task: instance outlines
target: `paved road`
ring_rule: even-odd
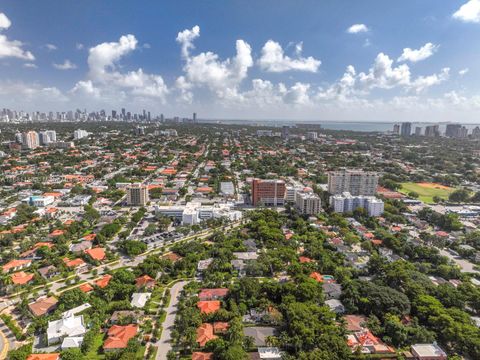
[[[174,325],[175,318],[177,309],[177,306],[181,292],[184,287],[188,282],[186,281],[182,281],[173,285],[170,291],[170,303],[166,310],[166,316],[165,320],[162,325],[163,329],[161,336],[159,340],[156,345],[158,348],[156,360],[167,360],[167,353],[172,349],[171,342],[171,331]]]
[[[440,249],[440,254],[447,257],[452,260],[461,268],[461,272],[468,273],[479,273],[479,271],[474,269],[474,264],[467,260],[457,256],[455,256],[443,249]]]

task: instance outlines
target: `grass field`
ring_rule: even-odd
[[[409,182],[401,184],[402,186],[399,192],[408,195],[409,192],[415,192],[420,195],[418,199],[426,203],[433,203],[433,197],[437,196],[443,199],[447,199],[450,193],[451,193],[456,189],[443,186],[438,184],[430,183],[416,183]]]

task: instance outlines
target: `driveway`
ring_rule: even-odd
[[[185,281],[180,281],[172,286],[170,290],[170,303],[166,309],[166,316],[165,320],[162,325],[163,329],[161,336],[159,340],[156,345],[158,348],[156,360],[167,360],[167,353],[172,349],[171,342],[171,331],[174,325],[175,318],[180,295],[183,288],[189,282]]]

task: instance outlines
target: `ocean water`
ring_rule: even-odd
[[[368,132],[382,132],[393,131],[394,124],[402,124],[398,122],[375,122],[371,121],[359,122],[360,121],[352,122],[320,121],[316,122],[312,121],[299,121],[277,120],[202,120],[201,122],[225,124],[238,125],[244,125],[270,127],[295,126],[295,124],[310,125],[321,125],[321,128],[332,130],[334,130]],[[412,133],[414,133],[416,127],[421,127],[423,133],[426,126],[433,125],[437,125],[437,123],[416,123],[412,122]],[[471,130],[480,124],[463,124],[471,133]],[[447,123],[438,123],[440,132],[444,133]]]

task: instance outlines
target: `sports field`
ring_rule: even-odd
[[[402,186],[399,192],[408,195],[409,192],[415,192],[420,195],[418,199],[426,203],[433,203],[433,197],[437,196],[444,199],[447,199],[450,193],[451,193],[456,189],[439,184],[431,183],[418,183],[408,182],[401,184]]]

